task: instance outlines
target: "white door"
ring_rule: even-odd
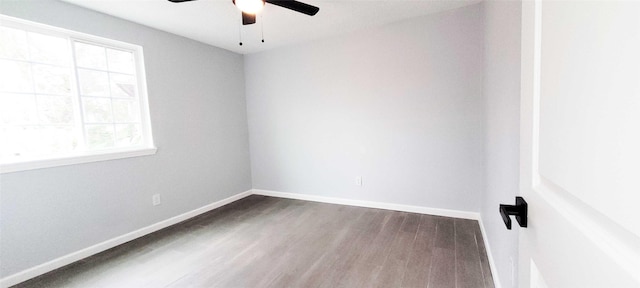
[[[528,204],[529,214],[528,228],[515,228],[520,230],[520,287],[640,287],[640,1],[523,1],[522,26],[521,192]]]

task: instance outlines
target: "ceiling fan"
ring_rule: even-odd
[[[288,9],[311,16],[314,16],[319,10],[319,8],[308,4],[293,0],[232,0],[235,6],[242,11],[242,21],[243,25],[248,25],[256,23],[256,15],[263,7],[267,3],[282,7]],[[167,0],[175,3],[186,2],[195,0]]]

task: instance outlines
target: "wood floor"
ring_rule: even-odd
[[[187,221],[127,243],[15,286],[20,287],[299,287],[489,287],[494,287],[483,242],[477,221],[400,212],[284,199],[253,195]]]

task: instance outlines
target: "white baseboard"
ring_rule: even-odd
[[[194,217],[214,209],[246,197],[252,194],[252,190],[248,190],[224,199],[176,216],[123,235],[113,238],[97,244],[69,254],[6,277],[0,280],[0,287],[8,287],[25,281],[64,266],[106,250],[162,229]]]
[[[484,224],[482,220],[482,217],[479,217],[478,221],[482,235],[485,246],[485,248],[489,263],[495,288],[502,288],[499,276],[498,275],[497,269],[490,246],[485,228]]]
[[[257,189],[253,189],[253,194],[267,196],[293,199],[327,203],[354,206],[390,210],[425,214],[459,218],[476,220],[480,220],[480,214],[476,212],[471,212],[465,211],[444,209],[424,207],[389,203],[358,200],[320,196],[305,194],[291,193],[274,191]]]

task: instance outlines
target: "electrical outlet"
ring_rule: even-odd
[[[161,201],[160,194],[154,194],[152,197],[152,202],[153,206],[156,206],[161,204]]]
[[[359,186],[363,186],[363,181],[361,176],[357,176],[359,177],[356,177],[356,185]]]

